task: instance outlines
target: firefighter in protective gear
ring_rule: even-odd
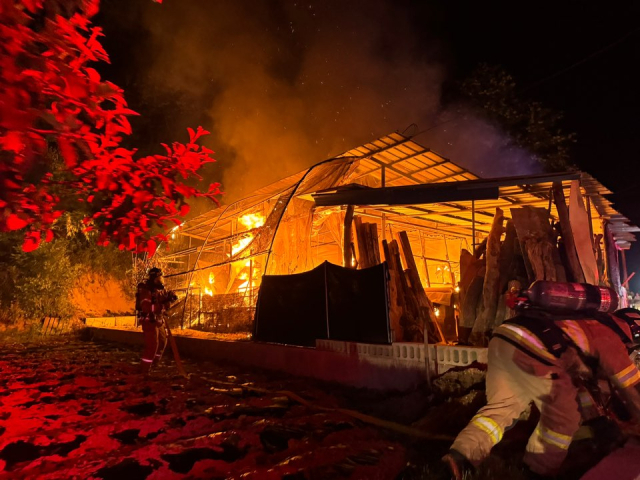
[[[157,364],[161,358],[167,343],[167,336],[163,313],[176,298],[174,293],[166,290],[162,282],[162,270],[154,267],[149,270],[147,280],[137,286],[136,305],[139,321],[142,327],[144,338],[144,347],[142,355],[142,374],[148,375],[153,365]]]
[[[504,323],[496,329],[488,347],[488,367],[486,381],[487,405],[481,408],[455,440],[448,455],[443,458],[450,468],[453,478],[460,479],[468,465],[478,466],[532,401],[540,413],[539,423],[528,441],[524,461],[530,471],[535,475],[544,477],[557,475],[565,458],[573,436],[580,426],[583,412],[588,409],[593,401],[583,386],[598,375],[605,374],[636,421],[640,421],[640,373],[629,357],[625,343],[633,338],[628,323],[610,314],[592,314],[570,320],[540,312],[527,312]]]

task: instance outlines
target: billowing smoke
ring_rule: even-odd
[[[378,0],[357,1],[329,0],[300,2],[296,0],[238,1],[166,0],[161,6],[147,1],[141,16],[142,27],[149,32],[145,48],[152,47],[146,60],[150,66],[143,76],[148,89],[159,89],[190,100],[193,104],[179,111],[194,111],[185,115],[169,111],[161,119],[180,133],[198,117],[212,133],[207,145],[215,150],[219,170],[210,173],[223,183],[229,201],[320,161],[394,131],[402,131],[413,122],[421,129],[438,126],[417,137],[417,141],[483,176],[523,173],[531,168],[527,153],[511,149],[504,135],[479,119],[440,109],[440,89],[446,74],[436,46],[426,48],[424,31],[430,22],[415,17],[415,11]]]
[[[429,146],[454,162],[470,170],[482,178],[523,175],[542,172],[541,165],[530,152],[513,144],[509,137],[497,127],[480,118],[462,105],[452,106],[441,112],[433,126],[429,128],[422,134],[417,136],[416,141]]]

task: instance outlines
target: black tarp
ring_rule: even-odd
[[[367,269],[353,270],[325,262],[313,270],[300,274],[263,276],[256,310],[254,338],[259,341],[314,347],[316,339],[327,339],[386,344],[390,344],[387,291],[387,268],[385,263]]]

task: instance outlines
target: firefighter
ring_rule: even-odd
[[[176,298],[174,293],[166,290],[162,282],[162,271],[155,266],[148,271],[148,280],[138,285],[136,297],[136,305],[139,321],[142,327],[144,338],[144,347],[142,355],[142,373],[147,377],[152,367],[157,364],[161,358],[167,343],[167,336],[163,313]]]
[[[593,399],[586,395],[584,386],[600,375],[605,374],[634,419],[640,421],[640,373],[629,357],[628,349],[634,343],[633,320],[604,313],[574,316],[570,319],[540,311],[530,311],[505,322],[495,330],[488,348],[488,367],[486,381],[487,403],[456,438],[448,454],[443,458],[455,480],[461,480],[466,472],[479,465],[489,454],[493,446],[500,442],[506,429],[512,425],[532,401],[540,413],[539,423],[528,442],[524,459],[530,478],[543,478],[557,475],[565,458],[573,436],[581,424],[581,399],[585,409]]]

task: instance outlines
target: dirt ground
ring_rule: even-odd
[[[156,371],[155,378],[144,380],[139,373],[139,352],[118,345],[94,343],[71,336],[24,344],[6,344],[0,347],[0,479],[103,479],[107,480],[208,479],[407,479],[446,478],[439,461],[451,442],[446,440],[428,441],[374,426],[337,409],[351,409],[441,435],[453,435],[462,428],[484,401],[481,370],[440,380],[440,388],[455,392],[452,398],[422,389],[403,393],[382,393],[348,388],[241,367],[184,360],[189,379],[178,376],[175,365],[168,357]],[[473,479],[522,478],[518,459],[533,425],[520,421]],[[305,403],[295,400],[297,394]]]

